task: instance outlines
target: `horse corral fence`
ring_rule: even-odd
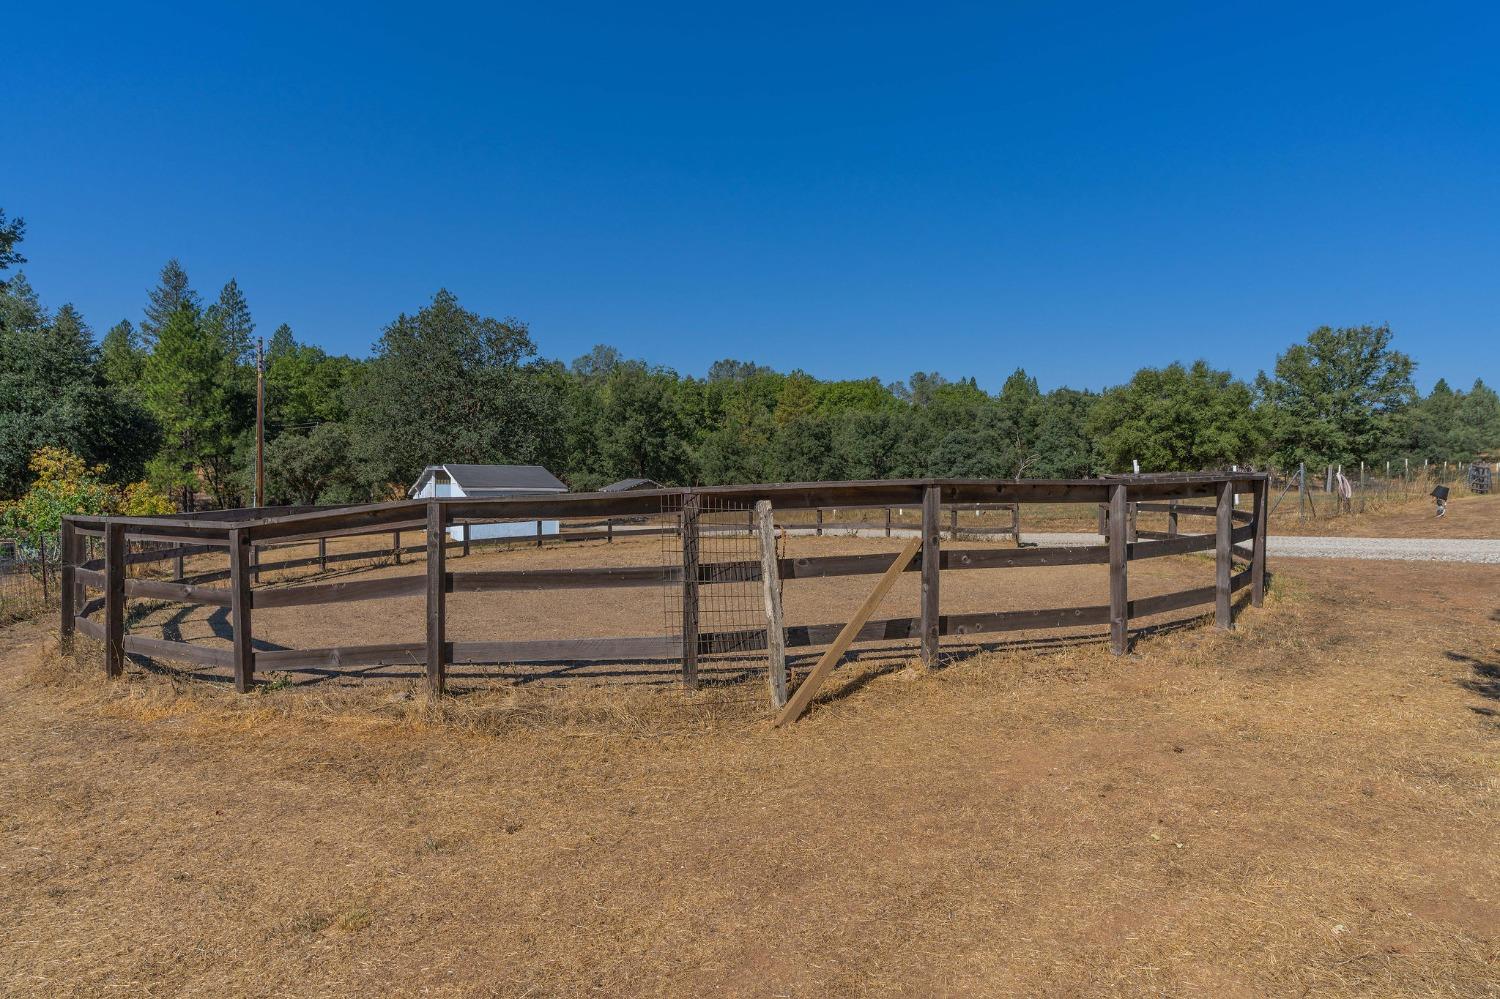
[[[1248,586],[1257,607],[1264,593],[1268,476],[1259,472],[1122,476],[1079,480],[910,480],[776,484],[486,499],[440,498],[351,507],[247,509],[162,517],[67,517],[62,527],[61,634],[67,643],[76,631],[103,643],[105,675],[119,676],[129,654],[229,669],[238,691],[250,691],[259,672],[407,664],[423,666],[431,692],[442,694],[449,664],[680,660],[683,684],[695,688],[700,656],[765,649],[772,700],[780,708],[789,700],[785,648],[827,646],[828,651],[782,712],[810,699],[822,674],[855,642],[916,638],[924,666],[936,664],[941,637],[1105,625],[1115,654],[1127,651],[1131,619],[1212,604],[1219,628],[1233,627],[1232,594]],[[671,594],[668,614],[679,626],[662,635],[535,640],[449,641],[445,598],[452,593],[656,586]],[[448,558],[470,553],[467,524],[571,519],[574,539],[665,534],[667,557],[659,565],[452,571]],[[259,650],[253,641],[255,611],[273,607],[306,607],[402,596],[426,599],[426,634],[409,643]],[[1107,564],[1109,602],[1087,606],[942,615],[939,584],[943,571]],[[1020,506],[1033,503],[1098,505],[1104,544],[1003,548],[943,547],[943,535],[959,539],[958,510],[1007,508],[1012,525],[975,531],[1019,535]],[[381,552],[329,552],[329,539],[370,535],[390,538],[389,559],[426,553],[424,574],[261,587],[257,577],[266,571],[372,557]],[[781,622],[780,589],[787,580],[879,574],[881,579],[850,622],[788,627]],[[893,563],[891,553],[784,557],[777,538],[832,530],[823,510],[884,509],[884,536],[911,538]],[[231,635],[227,649],[127,633],[127,601],[135,597],[227,609]],[[1132,561],[1203,551],[1215,554],[1214,584],[1133,600],[1129,598],[1128,565]],[[920,608],[911,617],[869,619],[895,577],[920,571]],[[278,546],[315,544],[318,554],[266,562],[261,555]],[[184,559],[225,554],[228,567],[188,575]],[[1167,513],[1168,532],[1136,530],[1137,511]],[[170,562],[170,578],[130,575],[129,567]],[[1212,532],[1180,533],[1178,518],[1211,518]],[[893,525],[891,510],[920,510],[919,528]],[[741,599],[719,600],[713,590],[730,585],[741,587]],[[401,532],[422,532],[424,544],[403,546]],[[1252,510],[1236,509],[1235,494],[1253,496]],[[860,520],[859,529],[879,537],[881,529]],[[741,538],[716,550],[716,537]]]

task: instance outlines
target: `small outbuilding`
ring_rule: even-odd
[[[628,478],[607,485],[600,488],[599,492],[618,492],[661,489],[665,487],[657,481],[645,478]]]
[[[408,491],[410,498],[450,497],[493,498],[567,493],[567,486],[542,466],[533,465],[443,464],[427,466]],[[529,521],[467,525],[470,539],[549,535],[560,534],[560,524],[557,520]],[[450,537],[462,541],[464,525],[455,525],[449,529]]]

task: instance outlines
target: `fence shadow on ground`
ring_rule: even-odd
[[[448,670],[455,696],[478,692],[493,684],[524,686],[563,682],[599,685],[624,685],[669,688],[680,684],[681,669],[674,661],[653,662],[589,660],[531,665],[454,665]],[[942,648],[937,670],[950,669],[980,655],[999,652],[1045,652],[1108,645],[1108,631],[1087,634],[973,641]],[[875,680],[905,668],[919,658],[918,647],[910,639],[850,650],[841,665],[857,663],[866,669],[819,695],[819,701],[840,700],[858,692]],[[382,679],[396,681],[421,681],[426,677],[421,662],[350,667],[300,667],[276,673],[277,680],[287,687],[310,687],[343,679]],[[765,659],[759,652],[720,656],[700,661],[699,680],[702,687],[727,687],[764,681]],[[180,681],[232,686],[233,676],[211,667],[180,664],[132,652],[127,657],[148,673]],[[1132,629],[1131,640],[1170,634],[1202,626],[1205,614]],[[181,632],[182,621],[194,608],[185,607],[162,625],[164,639],[190,642]],[[207,618],[214,637],[227,640],[233,636],[227,613],[217,612]],[[820,649],[787,654],[789,668],[808,670],[821,654]],[[278,650],[286,647],[257,639],[256,650]]]
[[[1443,654],[1449,661],[1468,666],[1471,674],[1455,681],[1461,688],[1488,700],[1500,702],[1500,647],[1491,651],[1491,657],[1487,658],[1455,651],[1448,651]],[[1493,707],[1478,705],[1470,705],[1470,710],[1487,717],[1500,718],[1500,711]],[[1491,615],[1492,620],[1500,622],[1500,608]]]

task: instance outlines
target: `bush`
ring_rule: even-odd
[[[88,466],[81,457],[65,449],[53,447],[43,447],[34,452],[28,465],[36,477],[27,493],[0,511],[0,534],[19,539],[26,545],[32,538],[56,536],[64,516],[72,514],[149,516],[171,513],[175,509],[170,500],[145,482],[132,483],[121,489],[104,482],[106,471],[103,465]]]

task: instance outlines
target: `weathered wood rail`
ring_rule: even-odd
[[[225,511],[217,514],[140,518],[67,517],[63,524],[61,635],[69,641],[76,632],[105,643],[105,674],[119,676],[128,653],[232,669],[237,690],[250,690],[258,671],[395,664],[424,667],[432,692],[442,692],[449,664],[680,659],[684,684],[695,686],[698,657],[723,651],[917,638],[924,664],[935,664],[943,636],[975,637],[1014,631],[1105,625],[1115,653],[1126,652],[1133,619],[1212,603],[1219,627],[1233,627],[1232,595],[1249,586],[1253,606],[1264,595],[1267,477],[1262,473],[1234,472],[1076,480],[913,480],[779,484],[478,500],[468,498],[416,500],[352,507]],[[556,640],[448,641],[446,599],[449,593],[680,585],[682,635]],[[781,628],[779,601],[766,601],[780,634],[699,631],[698,594],[722,581],[765,581],[774,570],[773,582],[847,576],[921,573],[921,599],[913,617]],[[601,540],[669,531],[682,533],[681,564],[592,568],[453,571],[449,554],[471,552],[468,524],[565,518],[580,528],[571,537]],[[780,558],[763,550],[761,561],[699,562],[699,537],[704,530],[745,530],[763,539],[775,534],[770,511],[812,511],[814,520],[782,524],[782,530],[835,529],[821,514],[824,510],[882,509],[888,535],[892,509],[908,509],[921,518],[910,557],[893,566],[890,554]],[[332,604],[395,597],[424,598],[428,613],[421,641],[322,648],[257,650],[252,642],[255,610]],[[941,572],[1089,564],[1108,565],[1108,602],[1090,606],[954,615],[941,614]],[[1010,511],[1012,524],[989,529],[1019,537],[1020,505],[1027,503],[1098,504],[1106,545],[1011,549],[943,548],[942,540],[969,533],[958,524],[958,508]],[[131,597],[227,608],[233,636],[228,648],[128,635],[125,623]],[[1200,551],[1215,553],[1214,583],[1166,595],[1129,599],[1129,562]],[[259,575],[273,570],[425,554],[424,574],[259,587]],[[328,539],[363,535],[389,539],[389,545],[367,551],[328,552]],[[228,568],[184,576],[183,558],[223,552]],[[129,577],[126,568],[165,559],[176,563],[172,579]],[[263,562],[262,551],[315,542],[319,554]],[[744,526],[699,518],[701,509],[743,506]],[[1137,531],[1136,512],[1168,513],[1168,532]],[[1212,533],[1179,534],[1178,516],[1214,518]],[[669,527],[651,523],[670,500],[683,511]],[[85,558],[88,538],[103,539],[103,559]],[[1231,498],[1238,492],[1253,496],[1253,510],[1235,510]],[[130,552],[135,540],[164,544],[157,550]],[[784,702],[787,690],[772,676],[773,698]],[[422,544],[403,544],[403,532],[421,532]],[[507,540],[535,544],[542,536]]]

